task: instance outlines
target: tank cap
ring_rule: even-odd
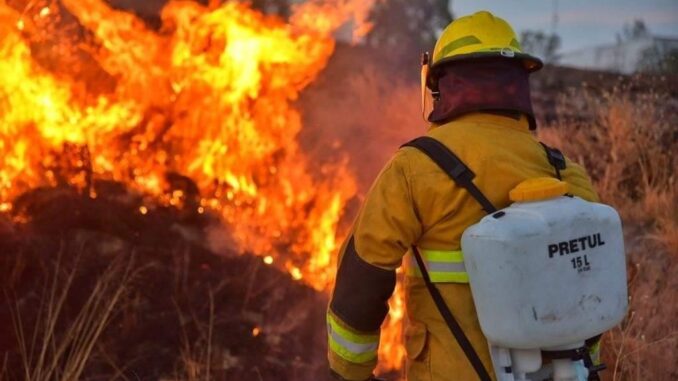
[[[519,202],[538,201],[562,196],[567,193],[568,189],[567,183],[557,179],[548,177],[542,177],[525,180],[509,192],[510,201]]]

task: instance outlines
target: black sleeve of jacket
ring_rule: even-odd
[[[410,159],[407,150],[400,150],[380,174],[367,195],[365,202],[356,222],[353,232],[345,244],[338,270],[334,292],[329,309],[352,328],[361,332],[373,332],[378,330],[388,312],[388,301],[394,290],[396,279],[395,270],[401,265],[403,256],[423,231],[417,214],[411,188]]]
[[[350,237],[343,257],[339,266],[335,288],[330,308],[337,316],[357,330],[365,332],[377,331],[388,312],[388,301],[394,290],[396,281],[395,270],[387,270],[372,265],[364,261],[356,252],[354,237]]]

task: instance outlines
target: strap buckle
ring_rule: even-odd
[[[475,173],[468,168],[467,166],[461,163],[457,163],[450,171],[449,175],[454,179],[460,182],[470,181],[474,179]]]
[[[555,148],[550,147],[545,144],[540,142],[544,149],[547,155],[548,162],[554,167],[556,173],[556,177],[560,180],[562,180],[560,171],[566,169],[566,161],[565,157],[561,151]]]
[[[542,143],[547,153],[549,163],[557,169],[562,170],[566,169],[566,161],[565,157],[561,151],[555,148],[550,147]]]

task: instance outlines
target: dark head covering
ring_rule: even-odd
[[[525,114],[529,121],[530,129],[536,129],[536,124],[530,95],[529,74],[519,61],[500,58],[483,59],[459,61],[440,67],[435,75],[438,79],[439,98],[434,103],[434,107],[428,119],[432,123],[443,124],[457,117],[471,112],[486,111],[514,114],[518,113]]]

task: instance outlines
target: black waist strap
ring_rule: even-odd
[[[548,351],[541,351],[543,360],[550,360],[565,359],[573,361],[583,361],[584,365],[589,371],[588,381],[600,381],[601,379],[598,373],[606,369],[605,364],[594,365],[591,357],[590,346],[598,340],[600,340],[600,335],[597,336],[586,341],[586,345],[582,347],[570,350]]]

